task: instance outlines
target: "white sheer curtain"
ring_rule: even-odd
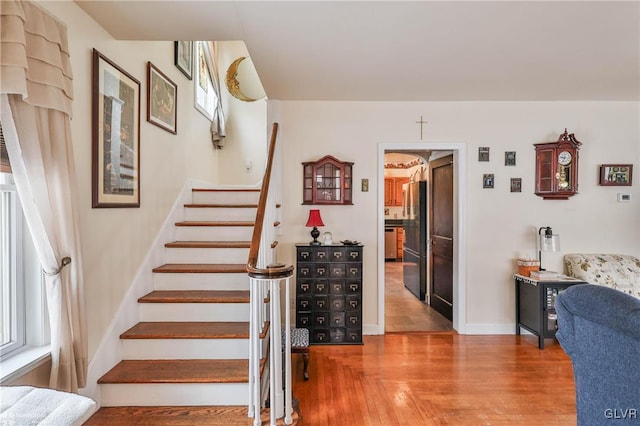
[[[223,146],[224,139],[226,135],[225,124],[225,118],[222,104],[220,80],[219,76],[218,67],[217,46],[217,42],[209,42],[211,54],[213,69],[211,73],[213,86],[217,96],[217,102],[211,126],[211,133],[213,145],[217,149],[221,149]]]
[[[76,182],[70,127],[72,92],[72,80],[66,26],[34,3],[20,0],[2,0],[0,4],[2,35],[0,47],[0,114],[6,146],[23,208],[45,276],[51,331],[52,368],[50,380],[50,388],[74,392],[86,385],[87,357],[86,319],[82,276]]]

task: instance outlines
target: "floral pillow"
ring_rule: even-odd
[[[613,254],[569,254],[564,256],[567,275],[580,279],[593,284],[602,285],[619,290],[636,297],[640,298],[640,260],[634,256]]]

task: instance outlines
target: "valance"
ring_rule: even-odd
[[[0,94],[20,94],[24,102],[34,106],[62,111],[71,117],[73,93],[72,88],[72,75],[66,25],[32,2],[13,0],[2,0],[0,6]]]

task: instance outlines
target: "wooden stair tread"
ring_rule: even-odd
[[[179,226],[186,227],[184,226],[203,227],[251,227],[255,225],[255,221],[183,221],[175,223],[175,226]]]
[[[250,241],[173,241],[175,242],[166,243],[164,247],[171,248],[250,248]]]
[[[138,303],[250,303],[250,292],[247,290],[168,290],[157,290],[151,292],[146,295],[139,298]]]
[[[242,425],[249,426],[253,425],[253,419],[247,416],[247,405],[240,406],[153,406],[149,407],[143,406],[100,407],[83,426],[91,426],[137,425],[172,426],[227,426]],[[261,425],[266,426],[270,425],[270,410],[264,407],[261,411]],[[293,424],[289,426],[295,426],[302,423],[299,409],[294,403],[294,411],[292,415]],[[277,419],[276,426],[285,426],[284,419]]]
[[[248,383],[248,360],[219,360],[197,359],[195,360],[124,360],[120,362],[98,380],[98,384],[135,383]]]
[[[140,322],[119,336],[122,339],[249,339],[249,322]]]
[[[247,273],[246,264],[167,264],[154,268],[152,272],[161,273]]]
[[[199,204],[185,204],[184,207],[187,208],[258,208],[257,204],[244,204],[240,203],[236,204],[218,204],[220,203],[212,204],[201,203]]]
[[[245,188],[233,189],[220,189],[200,188],[192,188],[192,192],[260,192],[260,189],[249,189]]]

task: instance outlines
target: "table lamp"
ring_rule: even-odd
[[[321,234],[317,228],[319,226],[325,226],[320,215],[320,211],[317,209],[310,209],[308,220],[305,226],[308,227],[313,227],[310,233],[314,240],[309,243],[312,245],[319,245],[322,243],[316,239]]]
[[[540,227],[538,231],[539,241],[539,252],[540,270],[542,271],[546,270],[542,267],[541,258],[541,253],[544,251],[555,252],[559,251],[560,247],[559,239],[559,235],[553,233],[551,227],[547,226],[545,227]]]

